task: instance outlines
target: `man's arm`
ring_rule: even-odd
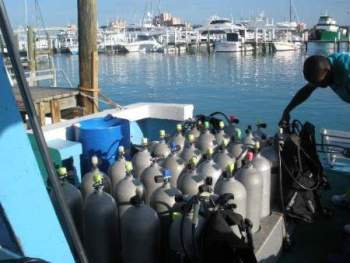
[[[282,120],[280,121],[283,121],[284,120],[289,122],[289,115],[292,110],[296,107],[301,104],[309,98],[312,93],[317,87],[312,84],[308,83],[308,84],[303,87],[303,88],[299,90],[290,102],[285,109],[283,113]]]

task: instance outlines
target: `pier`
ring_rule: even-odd
[[[52,48],[47,35],[47,49],[37,50],[35,33],[32,27],[27,27],[27,66],[28,64],[27,80],[30,86],[30,90],[40,123],[43,127],[47,122],[47,117],[50,117],[52,123],[60,122],[62,118],[70,118],[98,112],[98,99],[99,95],[98,80],[98,60],[96,34],[97,28],[96,0],[83,0],[79,2],[78,14],[79,48],[79,69],[80,83],[78,87],[73,87],[69,81],[70,87],[66,88],[56,87],[56,72],[53,65],[52,58]],[[26,119],[26,111],[17,85],[14,83],[13,87],[16,99],[16,102],[24,120]],[[46,55],[48,60],[49,69],[44,70],[45,74],[40,76],[37,64],[37,59],[38,55]],[[36,85],[42,80],[53,80],[53,87]],[[10,77],[11,75],[11,66],[9,66]]]
[[[62,118],[65,118],[65,116],[72,115],[72,112],[79,110],[78,103],[79,90],[72,88],[41,87],[30,87],[31,93],[37,112],[41,124],[43,127],[46,123],[46,118],[49,117],[51,118],[51,123],[55,123],[60,122]],[[22,115],[23,119],[25,119],[26,112],[24,106],[21,96],[18,89],[15,85],[14,90],[17,105]]]

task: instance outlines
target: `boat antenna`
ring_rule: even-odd
[[[162,14],[161,13],[161,0],[158,0],[158,7],[157,5],[158,11],[158,15]]]
[[[19,53],[17,46],[15,42],[13,33],[3,0],[0,0],[0,27],[8,52],[9,57],[11,61],[18,87],[24,103],[34,135],[38,145],[39,150],[42,154],[43,161],[48,175],[48,179],[57,202],[55,206],[59,218],[62,218],[62,224],[66,231],[68,243],[69,243],[76,261],[82,263],[87,263],[88,261],[72,217],[66,202],[52,161],[48,149],[37,115],[29,87],[24,74],[23,66],[21,65]]]

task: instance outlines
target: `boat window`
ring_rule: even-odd
[[[219,24],[230,23],[230,21],[228,20],[213,20],[215,21],[211,21],[210,24]]]
[[[227,41],[237,42],[239,39],[238,34],[236,33],[228,33],[227,36]]]
[[[225,31],[223,30],[208,30],[210,31],[206,30],[202,32],[202,35],[207,35],[208,33],[211,34],[225,34]]]
[[[241,37],[245,37],[245,30],[239,30],[239,34]]]
[[[138,35],[137,39],[138,37],[138,40],[150,40],[150,36],[142,35]]]

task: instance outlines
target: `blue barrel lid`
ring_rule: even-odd
[[[79,129],[86,130],[99,130],[112,129],[124,123],[128,123],[128,120],[115,117],[112,116],[112,115],[108,115],[104,117],[99,117],[82,121],[81,120]]]

